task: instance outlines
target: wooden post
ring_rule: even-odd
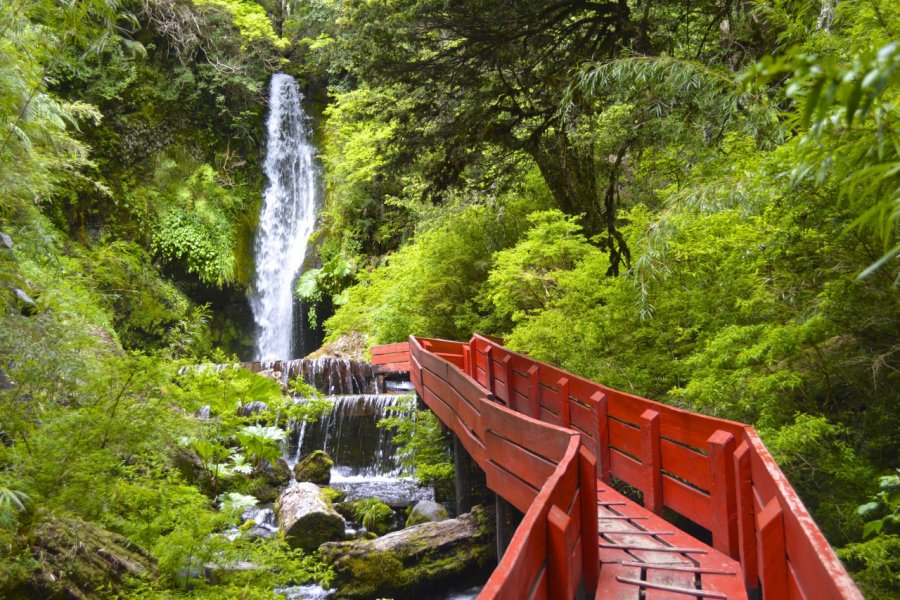
[[[541,394],[539,374],[540,369],[538,364],[534,364],[528,369],[529,381],[529,416],[539,420],[540,412]]]
[[[737,526],[737,515],[734,462],[733,458],[735,446],[734,435],[722,430],[717,430],[707,440],[707,450],[711,479],[710,497],[712,508],[712,525],[713,547],[735,559],[739,558]]]
[[[550,509],[547,517],[548,535],[548,552],[549,590],[553,593],[553,597],[568,600],[573,599],[575,586],[572,580],[572,571],[570,563],[570,554],[567,543],[567,531],[571,524],[571,520],[567,513],[554,505]]]
[[[745,587],[749,589],[755,589],[759,586],[757,549],[750,456],[750,445],[744,441],[738,448],[734,456],[735,472],[736,470],[739,551]]]
[[[516,411],[521,412],[519,407],[516,405],[515,396],[513,388],[513,378],[512,355],[508,354],[501,360],[504,370],[504,374],[506,386],[507,394],[506,402],[507,406]]]
[[[788,598],[789,594],[788,586],[787,559],[785,549],[785,542],[782,509],[776,497],[772,498],[763,508],[757,518],[757,523],[759,534],[759,567],[763,597],[767,599],[780,598]]]
[[[473,355],[470,346],[467,344],[462,346],[463,354],[463,372],[468,375],[471,376],[473,372],[473,368],[472,359]]]
[[[486,358],[486,376],[487,374],[486,387],[491,393],[495,395],[493,366],[493,347],[489,345],[485,352]]]
[[[512,528],[510,524],[511,518],[511,509],[509,503],[498,494],[495,493],[496,544],[497,559],[498,563],[501,561],[512,537]]]
[[[642,468],[644,475],[644,507],[653,512],[661,515],[663,511],[662,482],[660,446],[660,413],[647,408],[640,416],[640,425],[642,448]]]
[[[591,400],[595,402],[597,407],[598,421],[597,439],[598,445],[597,454],[598,476],[600,480],[607,484],[611,483],[609,443],[608,406],[608,397],[603,393],[598,391],[591,396]]]
[[[454,471],[455,473],[455,499],[456,517],[470,510],[473,506],[472,497],[472,483],[471,472],[472,470],[471,459],[463,447],[456,434],[454,432],[453,437]]]
[[[569,384],[569,379],[565,377],[558,379],[557,387],[561,402],[560,414],[561,424],[564,427],[570,427],[571,423],[570,415]]]
[[[597,463],[596,458],[582,445],[579,451],[579,472],[581,515],[583,577],[585,590],[587,597],[594,598],[599,576],[599,549],[596,541],[599,537],[598,528],[597,487],[596,483]]]

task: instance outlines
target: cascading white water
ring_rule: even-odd
[[[267,145],[264,169],[268,182],[264,195],[255,245],[256,280],[251,298],[251,306],[257,330],[257,360],[291,359],[293,331],[293,285],[304,261],[308,239],[314,228],[319,191],[318,175],[307,117],[301,105],[302,95],[295,80],[286,74],[274,74],[270,86],[270,110],[267,122]]]

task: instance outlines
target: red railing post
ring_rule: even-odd
[[[652,409],[647,409],[640,415],[640,426],[642,449],[642,468],[644,476],[644,507],[653,512],[661,515],[663,511],[662,482],[660,444],[660,414]]]
[[[599,391],[592,394],[591,399],[597,404],[598,424],[598,447],[597,451],[598,477],[605,483],[611,483],[609,444],[608,400],[606,395]]]
[[[513,389],[513,381],[512,354],[507,354],[501,361],[504,371],[507,395],[506,402],[509,407],[516,411],[521,412],[518,406],[515,406],[515,397]]]
[[[736,474],[739,548],[739,558],[743,573],[745,586],[749,589],[755,589],[759,586],[757,547],[750,459],[750,445],[744,441],[735,452],[734,461]]]
[[[489,345],[487,348],[485,353],[486,357],[486,371],[487,379],[485,387],[493,394],[495,394],[493,363],[493,347]]]
[[[782,509],[776,497],[772,498],[763,508],[757,518],[759,537],[759,568],[763,597],[767,599],[788,598],[788,569],[785,542]]]
[[[548,534],[547,538],[549,549],[548,555],[549,587],[553,594],[552,598],[558,598],[569,600],[574,597],[575,587],[572,577],[570,561],[570,555],[567,542],[567,531],[571,524],[571,519],[565,512],[555,505],[550,508],[547,518]]]
[[[599,578],[599,548],[596,541],[599,537],[598,528],[597,485],[596,486],[597,461],[583,445],[579,450],[579,468],[581,515],[583,576],[586,596],[593,599]]]
[[[711,481],[710,497],[712,509],[712,526],[713,547],[735,559],[739,558],[737,526],[737,516],[734,459],[735,440],[733,435],[723,430],[718,430],[709,437],[707,444]]]
[[[528,369],[529,381],[529,416],[538,420],[540,414],[541,392],[539,374],[540,369],[538,365],[534,364]]]
[[[563,377],[556,382],[561,403],[560,413],[561,425],[564,427],[570,427],[571,423],[570,412],[569,378]]]

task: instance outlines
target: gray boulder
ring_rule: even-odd
[[[13,242],[10,236],[3,232],[0,232],[0,245],[8,250],[13,250]]]
[[[495,553],[493,527],[493,519],[479,506],[475,506],[472,511],[455,519],[426,523],[398,531],[373,540],[358,540],[323,544],[319,549],[324,559],[333,569],[336,576],[337,598],[359,598],[392,597],[398,599],[419,598],[431,591],[445,589],[447,585],[478,574],[486,574],[493,565]]]
[[[280,496],[276,505],[279,527],[290,546],[311,552],[327,541],[344,540],[346,524],[343,518],[335,511],[320,488],[313,483],[305,482],[288,487]]]
[[[449,519],[449,513],[443,506],[433,501],[427,500],[420,500],[412,509],[406,521],[406,528],[428,522],[437,522]]]

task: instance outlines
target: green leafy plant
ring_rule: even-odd
[[[895,474],[879,477],[879,485],[880,491],[867,503],[858,507],[857,513],[866,520],[863,532],[863,537],[868,538],[873,536],[900,532],[900,469]]]
[[[265,460],[273,460],[281,456],[281,450],[279,442],[286,437],[286,432],[280,428],[267,426],[254,425],[244,427],[235,435],[247,453],[253,466],[258,468]]]

